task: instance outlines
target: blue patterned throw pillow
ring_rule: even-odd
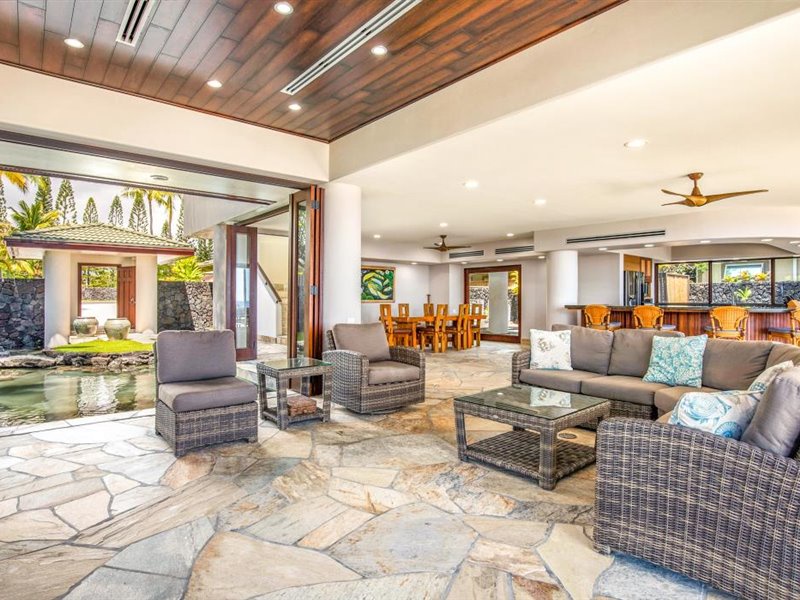
[[[708,337],[705,335],[689,337],[669,337],[657,336],[653,337],[653,346],[648,370],[644,377],[644,381],[661,383],[673,386],[679,386],[702,387],[703,357]]]
[[[761,399],[763,393],[750,391],[730,391],[713,393],[691,392],[684,394],[677,403],[670,418],[669,423],[711,433],[732,439],[739,440],[754,416],[758,403]]]

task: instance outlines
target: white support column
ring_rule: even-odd
[[[212,288],[213,302],[212,320],[213,324],[213,328],[219,330],[227,328],[227,317],[226,313],[227,305],[227,246],[226,225],[216,225],[213,229],[213,263],[214,283]]]
[[[157,331],[158,300],[157,285],[157,255],[136,255],[136,315],[135,319],[136,331],[141,333],[152,334]]]
[[[547,262],[547,316],[546,321],[548,329],[555,323],[572,324],[577,324],[576,311],[566,309],[565,305],[578,303],[578,252],[573,250],[549,251]]]
[[[325,187],[324,208],[323,269],[323,326],[326,330],[338,323],[361,323],[361,188],[355,185],[340,183],[330,183]]]
[[[70,278],[77,275],[71,267],[70,253],[63,251],[47,251],[43,255],[43,267],[45,283],[45,312],[44,335],[45,347],[50,348],[63,345],[68,343],[71,329],[70,300]]]

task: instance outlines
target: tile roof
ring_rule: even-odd
[[[194,249],[190,244],[175,240],[164,238],[106,224],[96,223],[97,224],[64,225],[27,231],[17,232],[5,238],[7,244],[13,247],[15,241],[23,242],[27,247],[39,242],[44,246],[63,244],[88,245],[92,246],[127,247],[133,249],[151,249],[181,251]]]

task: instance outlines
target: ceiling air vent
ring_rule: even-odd
[[[589,243],[605,241],[616,241],[652,237],[657,237],[666,235],[666,230],[652,230],[654,231],[649,231],[626,233],[604,235],[573,238],[567,238],[566,243],[570,244]]]
[[[136,45],[145,27],[148,16],[157,0],[130,0],[126,8],[116,41],[120,43],[132,46]]]
[[[530,252],[534,251],[534,245],[523,245],[525,246],[508,247],[495,249],[495,255],[515,254],[517,253]]]
[[[479,257],[484,255],[484,250],[471,250],[473,251],[453,252],[449,253],[448,257],[451,259],[463,258],[472,257]]]
[[[394,0],[384,9],[361,26],[353,33],[281,90],[285,94],[294,95],[330,69],[350,54],[398,19],[423,0]]]

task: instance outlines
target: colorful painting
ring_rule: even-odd
[[[372,302],[393,302],[395,299],[395,267],[378,267],[362,266],[361,273],[361,299],[363,303]]]

